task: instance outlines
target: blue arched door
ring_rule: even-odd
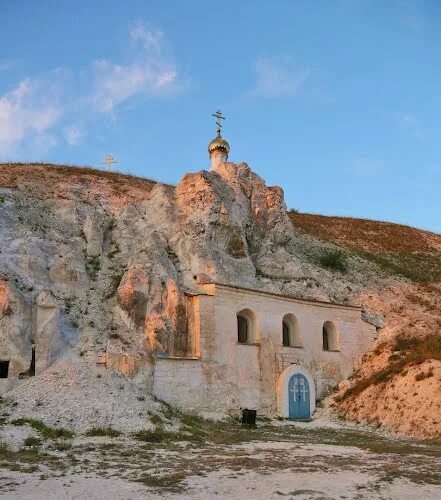
[[[310,418],[310,390],[308,381],[305,376],[299,373],[295,373],[290,377],[288,385],[289,415],[289,419],[305,419]]]

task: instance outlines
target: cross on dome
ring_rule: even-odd
[[[217,126],[217,132],[219,138],[221,136],[222,122],[221,124],[220,120],[225,120],[225,117],[221,115],[223,114],[219,110],[212,114],[212,116],[216,118],[217,118],[216,124]]]
[[[225,139],[221,137],[221,133],[222,125],[221,120],[225,120],[225,118],[219,110],[211,115],[216,118],[217,132],[217,136],[210,142],[208,146],[208,150],[211,161],[211,167],[213,168],[222,163],[227,161],[230,148],[229,144]]]

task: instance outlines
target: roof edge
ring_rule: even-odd
[[[344,309],[349,309],[361,311],[363,306],[359,305],[354,305],[323,301],[311,299],[305,299],[297,297],[292,295],[284,294],[262,290],[243,287],[238,286],[225,283],[218,282],[214,282],[208,283],[203,283],[202,286],[213,287],[220,287],[228,289],[233,290],[248,292],[254,293],[260,295],[267,295],[278,298],[283,299],[287,299],[302,303],[311,304],[334,307]],[[199,295],[211,295],[213,294],[207,293],[202,293]]]

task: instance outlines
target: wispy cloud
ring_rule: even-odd
[[[290,56],[267,57],[262,57],[257,60],[254,66],[256,77],[256,83],[255,88],[248,93],[248,95],[269,98],[293,97],[297,95],[310,76],[311,72],[307,67],[297,64]]]
[[[86,134],[88,122],[94,120],[99,113],[112,113],[115,118],[119,107],[131,99],[140,96],[156,97],[172,95],[187,88],[188,84],[181,76],[177,64],[164,34],[159,30],[151,27],[147,24],[139,22],[131,27],[128,36],[129,49],[125,61],[115,61],[110,58],[86,62],[78,73],[64,69],[58,69],[37,78],[25,78],[0,97],[0,159],[23,158],[46,154],[49,150],[62,143],[75,147]],[[8,69],[9,61],[0,61],[0,71]]]
[[[28,79],[21,80],[15,87],[0,98],[0,154],[7,158],[16,154],[18,148],[23,146],[28,149],[32,148],[39,151],[46,151],[56,145],[56,139],[51,132],[54,126],[60,121],[63,111],[58,102],[58,91],[56,86],[49,86],[43,81]]]
[[[421,139],[425,137],[424,131],[423,130],[415,116],[409,112],[397,112],[396,115],[399,124],[408,131],[416,138]]]
[[[66,141],[70,146],[74,146],[78,144],[79,143],[82,136],[82,131],[78,125],[70,125],[64,128],[64,137]]]
[[[106,59],[93,62],[94,82],[94,89],[91,99],[96,110],[102,112],[111,112],[121,104],[138,95],[151,96],[158,96],[173,93],[185,87],[185,83],[180,81],[176,62],[170,52],[165,41],[165,37],[161,31],[150,28],[148,25],[139,22],[132,27],[130,34],[134,49],[131,60],[121,63],[115,63]]]
[[[143,45],[145,50],[149,50],[154,49],[158,52],[164,51],[165,38],[163,32],[158,29],[151,26],[149,24],[142,21],[138,21],[131,27],[130,34],[131,38],[135,43],[140,41]]]

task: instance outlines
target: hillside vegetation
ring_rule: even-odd
[[[368,289],[359,296],[363,305],[384,315],[385,321],[373,350],[364,357],[362,363],[349,382],[342,383],[330,403],[343,416],[357,421],[373,423],[412,435],[441,439],[441,236],[430,232],[392,223],[352,218],[290,213],[294,227],[301,233],[335,245],[346,255],[357,256],[375,263],[381,271],[403,280],[380,290]]]
[[[374,262],[387,272],[394,275],[401,275],[417,283],[436,283],[441,281],[441,235],[403,225],[357,218],[328,216],[296,213],[288,213],[293,223],[298,230],[324,241],[331,242],[343,248],[348,252]]]

